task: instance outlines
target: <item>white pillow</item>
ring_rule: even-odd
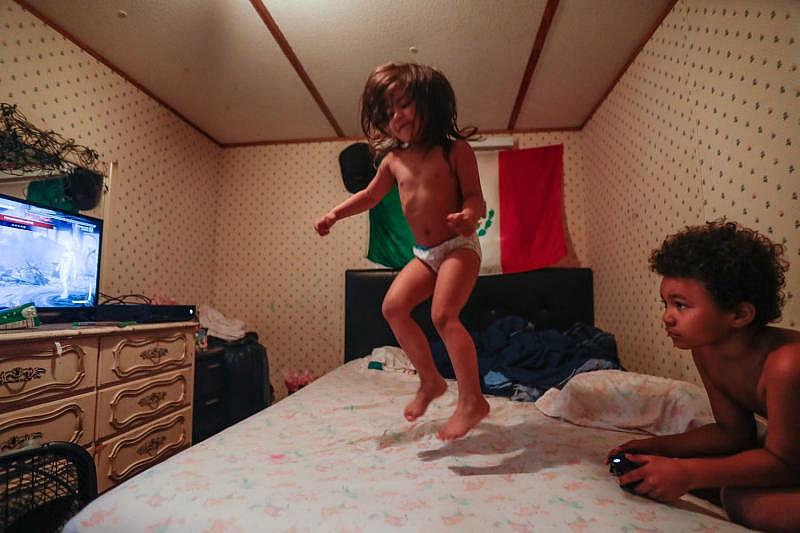
[[[560,418],[578,425],[625,431],[662,435],[678,433],[710,423],[714,421],[707,395],[703,388],[688,382],[617,370],[599,370],[576,375],[560,391],[554,388],[547,391],[535,404],[545,415]]]

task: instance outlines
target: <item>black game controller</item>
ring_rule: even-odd
[[[626,458],[624,453],[617,453],[608,457],[609,471],[615,476],[619,477],[641,466],[644,463],[636,463]],[[621,485],[621,488],[630,492],[633,492],[634,487],[638,485],[641,481],[636,481]]]

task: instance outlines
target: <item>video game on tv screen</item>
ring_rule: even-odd
[[[42,308],[65,307],[90,307],[96,305],[99,271],[102,221],[86,216],[70,214],[29,204],[23,200],[0,195],[0,309],[31,303]]]

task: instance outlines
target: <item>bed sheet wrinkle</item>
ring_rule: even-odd
[[[126,532],[271,531],[631,531],[743,531],[737,526],[709,515],[656,503],[621,491],[601,460],[606,451],[626,437],[621,433],[572,425],[543,415],[532,405],[490,397],[491,415],[464,438],[451,443],[438,442],[432,431],[450,415],[456,394],[454,384],[417,424],[410,424],[401,419],[405,396],[416,390],[416,381],[400,374],[366,370],[366,361],[348,363],[280,402],[156,466],[98,498],[68,524],[66,533]],[[716,509],[688,496],[686,501],[710,512]]]

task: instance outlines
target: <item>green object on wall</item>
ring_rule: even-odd
[[[369,211],[370,229],[369,248],[367,258],[376,263],[392,268],[403,268],[413,257],[412,249],[415,241],[401,208],[398,189],[395,185],[379,204]]]
[[[27,200],[34,202],[38,204],[76,214],[80,211],[66,198],[65,191],[65,178],[54,178],[34,181],[28,184],[26,196]]]

